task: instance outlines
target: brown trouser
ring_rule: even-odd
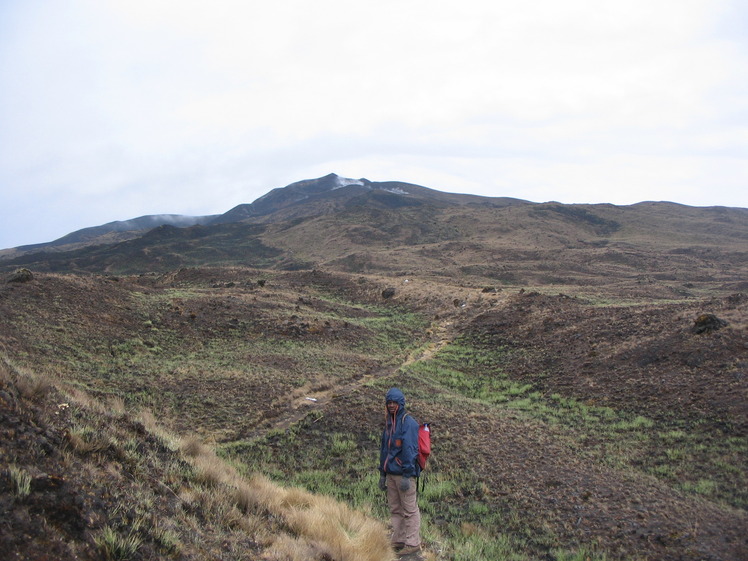
[[[416,492],[417,480],[411,479],[408,491],[400,491],[400,482],[403,476],[387,474],[386,478],[388,503],[391,514],[391,520],[393,532],[391,540],[392,543],[401,543],[407,546],[420,546],[421,542],[420,535],[420,512],[417,502]]]

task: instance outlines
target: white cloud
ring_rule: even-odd
[[[745,8],[729,0],[632,0],[628,3],[586,0],[513,2],[466,0],[457,4],[390,0],[366,4],[337,0],[258,3],[235,0],[210,2],[166,0],[59,3],[33,1],[0,5],[0,73],[6,78],[0,94],[0,206],[13,211],[0,225],[0,247],[50,240],[74,229],[150,213],[219,213],[286,183],[331,172],[374,180],[403,180],[445,190],[542,200],[627,203],[645,199],[675,200],[686,204],[748,206],[745,184],[748,131]],[[33,209],[46,219],[19,229],[14,218]]]

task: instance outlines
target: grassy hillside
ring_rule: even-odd
[[[0,486],[0,510],[3,522],[0,532],[0,554],[5,559],[105,559],[114,560],[137,559],[349,559],[376,560],[389,558],[389,544],[383,524],[336,501],[295,488],[284,488],[259,475],[246,475],[216,456],[214,450],[194,437],[179,437],[162,429],[148,409],[133,415],[121,399],[96,400],[78,388],[19,370],[6,360],[0,364],[0,435],[4,464]]]
[[[291,272],[235,267],[176,269],[157,274],[110,276],[37,273],[30,282],[0,285],[0,424],[3,459],[0,494],[3,558],[40,559],[43,551],[57,559],[389,559],[384,498],[375,485],[384,392],[393,385],[404,389],[413,416],[433,423],[434,452],[421,501],[426,560],[559,559],[741,559],[747,556],[746,338],[748,298],[727,292],[717,278],[695,282],[691,296],[664,292],[682,280],[632,283],[624,273],[600,289],[594,285],[559,294],[558,285],[485,285],[433,274],[391,276],[311,270]],[[709,312],[728,323],[696,334],[695,320]],[[590,228],[613,229],[590,218]],[[715,265],[715,275],[733,274]]]
[[[352,198],[340,208],[330,209],[321,203],[301,217],[287,218],[283,209],[262,218],[264,223],[241,222],[188,228],[160,227],[135,240],[60,253],[34,254],[0,261],[0,270],[10,271],[21,266],[48,272],[85,272],[116,274],[164,273],[183,267],[250,267],[282,271],[320,269],[375,275],[415,275],[477,286],[542,288],[572,295],[593,293],[626,300],[657,298],[667,300],[730,294],[748,289],[748,209],[686,207],[667,203],[645,203],[624,207],[609,205],[515,204],[467,202],[453,205],[441,200],[418,199],[418,204],[406,204],[410,199],[386,192],[375,192],[398,200],[387,206],[371,194],[362,201]]]

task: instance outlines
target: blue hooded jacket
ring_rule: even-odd
[[[396,388],[392,388],[387,392],[385,403],[386,425],[382,435],[380,455],[380,462],[379,469],[382,474],[402,475],[406,477],[415,477],[419,475],[419,469],[417,464],[418,448],[418,438],[419,424],[412,416],[406,415],[405,402],[405,397],[402,391]],[[392,415],[386,408],[386,404],[389,400],[398,403],[398,410]]]

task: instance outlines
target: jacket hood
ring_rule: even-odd
[[[394,401],[400,406],[400,410],[405,410],[405,397],[403,393],[400,389],[396,388],[391,388],[387,393],[385,402]]]

